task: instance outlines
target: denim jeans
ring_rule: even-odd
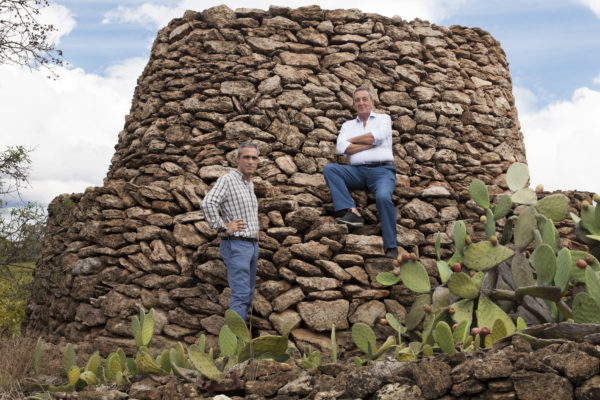
[[[223,260],[227,267],[228,273],[228,282],[231,289],[231,295],[229,308],[237,313],[245,320],[253,299],[255,286],[258,256],[258,244],[240,240],[221,240],[220,245],[220,253]]]
[[[376,204],[381,222],[384,249],[397,247],[396,230],[396,209],[391,199],[391,195],[396,185],[395,167],[391,165],[386,165],[375,167],[333,164],[327,164],[324,169],[323,173],[330,190],[334,205],[335,212],[344,209],[355,208],[349,189],[359,189],[366,188],[374,194],[376,199]]]

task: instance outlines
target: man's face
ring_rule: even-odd
[[[238,166],[237,169],[246,179],[250,178],[256,169],[257,168],[258,154],[258,150],[252,147],[244,147],[241,151],[240,156],[236,158]]]
[[[370,97],[368,92],[364,90],[360,90],[354,94],[353,105],[354,108],[357,112],[359,116],[368,116],[371,112],[374,106],[374,102]]]

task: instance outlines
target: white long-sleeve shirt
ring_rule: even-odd
[[[375,147],[353,154],[349,156],[350,162],[353,165],[376,162],[394,161],[392,147],[392,135],[391,118],[386,114],[380,114],[371,112],[365,127],[358,116],[354,119],[348,121],[343,124],[337,139],[337,150],[339,154],[344,154],[347,148],[351,143],[347,140],[371,132],[374,138],[374,143]]]

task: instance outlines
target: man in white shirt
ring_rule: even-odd
[[[335,211],[347,209],[346,214],[342,218],[337,218],[338,222],[354,227],[364,226],[364,221],[356,207],[348,190],[367,188],[376,196],[376,204],[381,221],[383,241],[386,257],[396,258],[398,254],[396,236],[396,209],[391,199],[391,195],[395,187],[396,179],[392,145],[392,138],[391,119],[388,115],[373,113],[374,103],[372,95],[369,89],[365,87],[359,87],[353,93],[353,107],[358,113],[357,118],[346,122],[342,125],[337,140],[337,150],[339,154],[349,155],[351,165],[329,164],[325,166],[323,173],[330,190],[334,204]]]

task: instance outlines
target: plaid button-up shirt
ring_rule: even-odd
[[[222,228],[227,229],[227,223],[240,218],[246,222],[247,226],[245,230],[233,233],[232,236],[239,236],[251,238],[258,238],[259,227],[258,216],[258,203],[255,195],[252,181],[247,182],[243,179],[243,175],[238,170],[232,170],[231,172],[220,177],[217,181],[214,186],[207,194],[202,202],[202,209],[205,217],[210,227],[214,229]]]

